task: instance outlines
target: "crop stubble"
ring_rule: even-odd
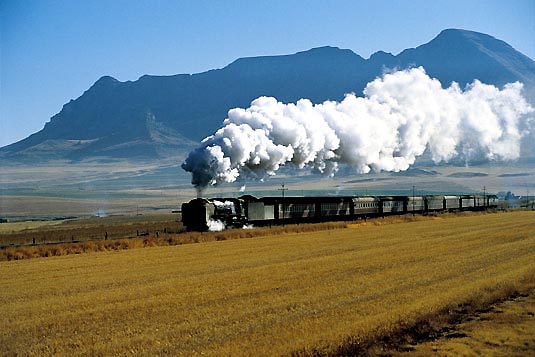
[[[120,354],[126,353],[147,354],[181,353],[242,354],[338,353],[365,346],[468,302],[487,303],[534,283],[535,255],[534,211],[425,219],[406,223],[379,225],[370,222],[343,229],[167,247],[157,247],[5,262],[0,262],[0,342],[4,353],[41,354],[45,353]]]

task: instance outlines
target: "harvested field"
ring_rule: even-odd
[[[183,245],[0,262],[0,343],[5,354],[185,354],[204,353],[216,355],[332,354],[351,354],[382,350],[406,334],[424,326],[430,329],[443,323],[453,312],[474,307],[479,308],[519,292],[530,291],[535,283],[535,212],[523,212],[436,217],[394,224],[377,224],[369,222],[342,229]]]
[[[529,356],[535,355],[535,289],[528,294],[519,294],[506,301],[493,305],[486,309],[465,317],[461,323],[446,329],[436,338],[419,344],[404,346],[405,352],[391,351],[392,356],[423,357],[432,355],[437,356]]]

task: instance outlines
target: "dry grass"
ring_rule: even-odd
[[[395,351],[388,352],[394,356],[411,356],[415,357],[435,355],[442,356],[529,356],[535,355],[535,289],[528,295],[517,295],[506,301],[491,306],[483,311],[479,311],[465,318],[461,323],[442,330],[440,334],[431,340],[413,345],[405,346],[405,352]]]
[[[205,353],[215,355],[346,354],[370,351],[424,325],[432,325],[448,318],[452,312],[485,305],[532,286],[535,281],[535,236],[533,211],[427,219],[391,224],[374,225],[369,222],[352,228],[302,233],[290,233],[253,239],[230,240],[198,244],[5,262],[0,263],[0,343],[5,354],[144,354],[186,354]]]
[[[80,219],[58,221],[6,223],[0,226],[0,261],[16,260],[114,250],[119,250],[157,246],[171,246],[184,244],[278,235],[292,233],[309,232],[374,225],[392,224],[458,216],[486,214],[490,212],[437,213],[429,216],[413,215],[392,216],[365,221],[345,222],[326,222],[314,224],[297,224],[249,229],[236,229],[219,232],[185,232],[177,214],[138,216],[113,216],[102,218]]]
[[[0,250],[0,261],[5,261],[76,254],[114,250],[119,250],[158,246],[170,246],[186,244],[247,238],[291,233],[319,231],[344,228],[348,226],[346,222],[329,222],[314,224],[290,225],[270,228],[240,229],[228,230],[220,232],[185,232],[181,224],[175,218],[167,220],[160,218],[153,221],[145,221],[124,223],[107,220],[98,224],[94,222],[83,220],[71,222],[65,226],[41,226],[37,229],[26,230],[0,235],[0,241],[4,244],[23,244],[27,246],[8,247]],[[394,223],[394,220],[387,220],[382,223],[388,222]],[[31,242],[36,241],[36,246]]]

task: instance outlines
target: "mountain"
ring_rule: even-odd
[[[396,57],[398,66],[405,67],[413,63],[424,66],[429,75],[440,79],[443,85],[448,85],[453,81],[458,82],[462,86],[477,79],[485,83],[493,84],[500,87],[509,82],[520,81],[530,87],[535,87],[535,61],[517,51],[505,42],[485,34],[463,30],[448,29],[443,31],[432,41],[416,48],[404,50]]]
[[[423,66],[429,75],[439,79],[445,88],[454,80],[463,86],[475,79],[500,86],[508,82],[520,81],[525,84],[528,96],[535,102],[535,62],[502,41],[488,35],[466,30],[449,29],[443,31],[430,42],[413,49],[408,49],[396,55],[380,51],[365,59],[350,50],[326,46],[290,55],[241,58],[222,68],[196,74],[183,74],[167,76],[143,76],[136,81],[121,82],[109,76],[104,76],[78,98],[64,105],[61,111],[52,117],[42,130],[16,143],[0,148],[0,159],[37,160],[57,159],[80,160],[92,158],[152,159],[166,157],[182,157],[202,139],[219,128],[229,109],[236,107],[248,107],[252,100],[262,95],[273,96],[284,102],[294,102],[301,98],[308,98],[317,103],[327,100],[341,100],[347,92],[361,93],[365,85],[388,69]]]

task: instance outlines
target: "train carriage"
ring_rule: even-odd
[[[376,197],[371,197],[365,196],[363,197],[355,197],[351,200],[353,200],[354,211],[354,215],[359,216],[373,216],[378,214],[379,210],[380,200]]]
[[[329,197],[269,197],[257,198],[253,196],[247,195],[239,198],[244,201],[244,206],[247,207],[247,212],[251,212],[249,215],[249,221],[256,222],[271,221],[319,221],[328,219],[347,218],[353,216],[353,205],[351,197],[339,197],[337,196]]]
[[[275,205],[267,205],[263,202],[259,201],[246,201],[244,204],[245,209],[245,213],[248,218],[248,221],[254,221],[258,222],[265,221],[271,221],[275,219]]]
[[[481,209],[487,207],[486,197],[481,195],[477,195],[475,196],[474,197],[474,207]]]
[[[425,199],[425,206],[426,204],[425,211],[428,211],[426,212],[445,210],[446,208],[446,203],[445,196],[426,196]]]
[[[475,207],[475,199],[473,195],[463,195],[461,196],[460,197],[460,209],[465,210]]]
[[[335,216],[344,217],[352,215],[352,200],[343,198],[339,200],[335,198],[326,202],[320,202],[320,217],[330,217]]]
[[[444,196],[445,209],[448,210],[456,210],[460,208],[460,200],[459,196],[447,195],[448,196]]]
[[[384,197],[380,197],[379,213],[383,215],[392,214],[401,214],[407,211],[407,196],[386,196]]]
[[[290,219],[309,218],[313,218],[317,216],[316,211],[316,204],[313,202],[294,202],[290,201],[288,202],[284,202],[278,203],[278,219]]]
[[[426,207],[425,202],[425,198],[422,196],[408,196],[407,199],[407,212],[412,213],[419,213],[424,212]]]
[[[279,218],[279,215],[282,210],[277,200],[267,198],[265,199],[260,199],[255,197],[251,195],[244,195],[239,198],[243,201],[244,209],[248,222],[253,222],[256,224],[262,224],[272,222]]]

